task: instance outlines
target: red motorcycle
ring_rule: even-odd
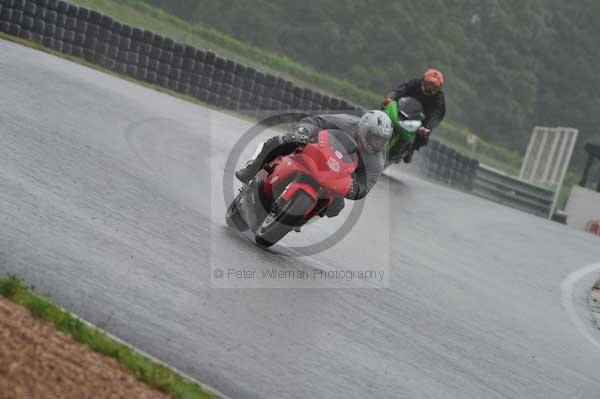
[[[358,164],[358,151],[356,142],[348,135],[338,130],[322,130],[318,135],[316,141],[297,147],[291,154],[277,157],[262,168],[249,183],[245,184],[227,209],[226,221],[229,226],[243,232],[249,229],[255,234],[255,241],[259,246],[268,247],[279,241],[289,232],[293,230],[299,231],[300,227],[317,215],[322,216],[334,199],[344,196],[350,188],[352,180],[351,176]]]

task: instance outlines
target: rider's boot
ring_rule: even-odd
[[[410,150],[405,154],[403,158],[403,162],[407,164],[411,162],[413,157],[414,151],[415,150]]]
[[[245,167],[235,172],[236,177],[243,183],[249,183],[265,164],[276,158],[276,156],[291,153],[296,146],[309,143],[309,139],[305,129],[301,127],[293,132],[282,136],[274,136],[259,145],[254,155],[247,163]]]
[[[243,183],[247,183],[254,178],[254,177],[266,162],[268,162],[267,158],[281,143],[281,138],[277,136],[269,139],[264,142],[260,143],[253,157],[246,163],[245,167],[235,172],[235,176]]]
[[[261,163],[256,161],[255,159],[251,159],[246,163],[245,167],[235,172],[235,176],[243,183],[248,183],[256,174],[260,169]]]
[[[328,207],[319,213],[319,216],[323,217],[326,216],[330,218],[336,217],[344,208],[345,207],[345,203],[344,198],[340,197],[336,197]]]

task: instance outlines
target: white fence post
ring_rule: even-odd
[[[557,127],[552,128],[536,126],[533,130],[524,160],[519,175],[519,179],[534,184],[547,187],[554,191],[554,199],[548,217],[552,217],[555,211],[562,186],[574,149],[578,134],[578,130],[573,128]],[[541,173],[537,172],[543,162]]]

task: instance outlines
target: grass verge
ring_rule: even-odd
[[[177,399],[209,399],[214,397],[197,385],[185,379],[166,367],[156,363],[141,355],[124,345],[116,342],[97,329],[91,327],[47,300],[35,294],[31,290],[24,287],[20,280],[15,277],[0,278],[0,295],[11,301],[28,309],[34,317],[53,323],[58,330],[71,336],[74,340],[87,346],[97,352],[115,359],[121,364],[133,372],[137,379],[145,384]]]

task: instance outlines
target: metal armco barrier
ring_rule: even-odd
[[[479,163],[476,159],[469,158],[446,146],[432,139],[428,146],[422,148],[415,154],[414,161],[419,173],[427,177],[444,183],[466,191],[471,191]]]
[[[222,57],[207,49],[197,49],[152,32],[127,25],[99,12],[63,1],[51,0],[0,0],[0,31],[39,43],[60,52],[78,57],[135,79],[164,87],[196,98],[213,106],[235,110],[243,114],[255,117],[261,117],[261,110],[282,111],[298,109],[324,113],[337,111],[359,114],[363,111],[345,100],[329,96],[307,88],[298,87],[289,81]],[[429,146],[422,149],[415,158],[420,170],[428,177],[468,190],[472,189],[478,162],[434,141]]]
[[[548,218],[551,211],[555,194],[552,190],[529,183],[487,166],[481,164],[475,159],[469,158],[438,142],[432,140],[428,146],[421,149],[415,157],[413,169],[422,175],[498,203],[521,210],[525,212]]]
[[[472,193],[488,199],[529,213],[548,218],[552,209],[554,197],[554,191],[534,185],[484,165],[479,165],[473,185]]]

